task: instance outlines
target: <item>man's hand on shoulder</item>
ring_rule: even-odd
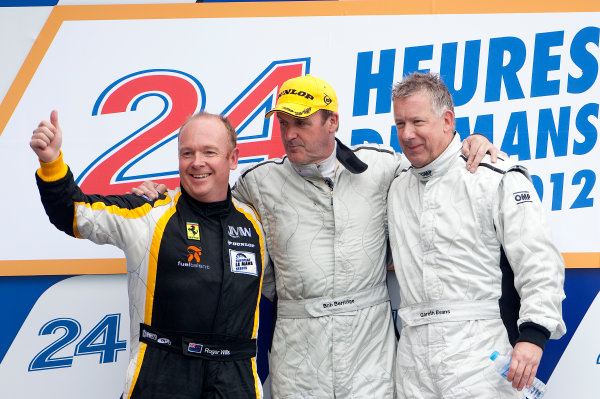
[[[491,158],[491,162],[495,163],[499,155],[507,156],[507,155],[494,146],[486,137],[480,134],[472,134],[465,139],[462,144],[462,152],[467,158],[466,168],[472,173],[474,173],[482,160],[486,153],[489,153]]]
[[[140,196],[144,196],[152,200],[156,200],[160,195],[166,193],[167,189],[166,185],[162,184],[158,184],[151,181],[145,181],[137,187],[132,188],[131,193]]]

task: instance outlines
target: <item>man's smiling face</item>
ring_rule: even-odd
[[[179,134],[179,169],[181,185],[190,196],[201,202],[213,202],[226,200],[229,181],[229,172],[237,167],[237,163],[239,150],[233,146],[228,136],[228,132],[222,121],[213,116],[204,116],[194,119],[187,123]]]

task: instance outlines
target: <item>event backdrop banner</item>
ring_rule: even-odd
[[[400,151],[391,112],[391,85],[413,71],[440,73],[456,102],[456,128],[462,137],[475,132],[485,135],[512,158],[529,168],[537,193],[547,211],[553,235],[567,265],[565,316],[569,333],[547,347],[538,376],[549,383],[547,398],[597,398],[600,373],[600,300],[596,298],[600,285],[600,216],[599,191],[600,7],[596,2],[577,0],[567,3],[532,1],[527,7],[514,0],[495,6],[466,1],[428,1],[406,7],[390,1],[314,2],[251,4],[169,4],[54,7],[30,52],[0,106],[0,166],[6,191],[0,246],[0,287],[24,287],[19,300],[30,302],[0,337],[0,391],[12,397],[35,397],[62,390],[64,397],[95,397],[118,397],[127,356],[128,326],[123,254],[117,249],[70,238],[52,227],[42,209],[33,176],[38,162],[28,144],[32,130],[56,108],[63,129],[63,154],[81,187],[88,193],[123,194],[146,179],[162,182],[173,188],[179,184],[177,168],[177,129],[186,117],[201,110],[227,115],[237,129],[242,167],[284,154],[275,118],[263,119],[284,80],[311,73],[332,83],[340,102],[340,139],[347,144],[383,143]],[[69,384],[75,374],[79,376],[78,384]],[[268,375],[263,362],[261,376]]]

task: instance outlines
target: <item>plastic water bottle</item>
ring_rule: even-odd
[[[507,356],[500,355],[498,351],[494,351],[491,355],[490,358],[493,362],[496,370],[500,375],[506,379],[510,364],[511,358]],[[536,378],[534,378],[534,381],[531,387],[529,388],[524,387],[522,391],[527,399],[541,399],[545,395],[547,388],[543,382]]]

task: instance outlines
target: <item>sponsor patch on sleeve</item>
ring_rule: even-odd
[[[527,191],[521,191],[513,193],[514,201],[515,199],[516,204],[519,204],[527,202],[532,202],[531,200],[530,193]]]
[[[245,252],[229,249],[230,261],[231,272],[236,273],[247,274],[257,276],[257,266],[255,256],[255,254],[251,252]]]

